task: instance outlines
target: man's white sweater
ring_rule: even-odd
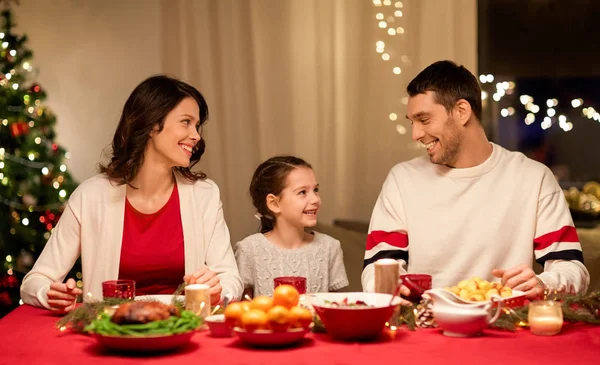
[[[589,274],[583,263],[581,248],[563,193],[552,173],[547,167],[516,152],[509,151],[493,143],[493,152],[485,162],[472,168],[457,169],[431,163],[426,156],[401,163],[392,168],[386,179],[373,211],[367,240],[362,281],[364,291],[374,291],[374,262],[381,258],[395,258],[406,272],[432,274],[434,287],[454,286],[461,280],[477,276],[491,281],[496,280],[491,273],[492,269],[508,269],[520,264],[531,266],[534,257],[545,269],[539,277],[549,287],[585,292],[589,283]]]

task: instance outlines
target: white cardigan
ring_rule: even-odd
[[[25,304],[49,308],[47,301],[47,292],[51,283],[58,281],[62,282],[80,255],[82,259],[83,291],[85,300],[102,300],[101,283],[106,280],[118,279],[124,220],[126,185],[117,185],[109,180],[105,174],[99,174],[83,182],[72,194],[59,221],[39,258],[32,269],[23,280],[21,288],[21,297]],[[229,294],[236,298],[241,296],[243,289],[242,283],[231,246],[229,232],[223,216],[218,186],[209,179],[191,182],[176,173],[184,238],[185,268],[186,275],[206,266],[218,274],[223,290],[222,295]]]

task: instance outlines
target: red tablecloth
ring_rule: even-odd
[[[576,325],[566,325],[560,335],[545,337],[532,335],[527,329],[513,332],[487,330],[483,336],[471,338],[452,338],[443,336],[439,330],[418,330],[413,332],[403,329],[396,331],[396,338],[370,343],[344,343],[330,341],[325,334],[309,334],[302,345],[293,348],[268,350],[248,348],[235,337],[222,339],[213,338],[205,331],[195,334],[190,345],[175,353],[142,357],[145,364],[205,365],[210,364],[365,364],[375,363],[404,364],[479,364],[483,365],[500,364],[544,364],[561,364],[576,365],[600,363],[600,326]],[[77,364],[140,364],[140,357],[104,352],[90,336],[59,331],[53,326],[59,318],[48,311],[23,305],[0,320],[0,364]]]

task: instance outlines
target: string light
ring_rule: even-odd
[[[535,122],[535,115],[532,113],[528,113],[525,119],[525,124],[530,125]]]
[[[393,4],[393,8],[381,8],[382,6],[391,7],[392,1],[390,0],[373,0],[374,6],[379,8],[375,15],[378,27],[385,30],[387,36],[396,37],[405,33],[405,29],[399,23],[404,15],[402,11],[403,5],[402,1],[394,1]],[[375,51],[380,54],[382,61],[387,62],[391,60],[394,52],[386,51],[386,43],[382,40],[378,40],[376,43]],[[391,68],[393,73],[396,75],[400,75],[402,73],[401,64],[394,62],[396,65]],[[400,59],[404,65],[410,66],[410,59],[405,55],[400,55]],[[399,123],[396,128],[396,129],[399,134],[406,134],[406,128]],[[389,119],[392,121],[396,121],[398,117],[396,113],[393,112],[389,114]]]
[[[402,135],[404,135],[408,132],[407,131],[406,127],[400,124],[399,123],[396,127],[397,132]]]

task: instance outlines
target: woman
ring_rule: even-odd
[[[82,258],[83,290],[88,298],[100,299],[102,295],[101,283],[106,280],[121,279],[135,279],[137,294],[172,294],[180,283],[207,283],[211,288],[211,302],[216,303],[226,294],[236,298],[242,295],[242,284],[231,247],[228,229],[224,220],[218,187],[201,172],[192,172],[191,168],[199,161],[206,147],[201,136],[202,126],[208,118],[208,107],[200,92],[188,84],[166,76],[153,76],[137,86],[127,100],[112,142],[112,158],[108,164],[99,166],[100,173],[81,184],[71,195],[59,222],[32,270],[25,276],[21,288],[21,297],[25,303],[59,312],[67,312],[73,309],[78,295],[82,293],[72,278],[62,282],[80,254]]]

